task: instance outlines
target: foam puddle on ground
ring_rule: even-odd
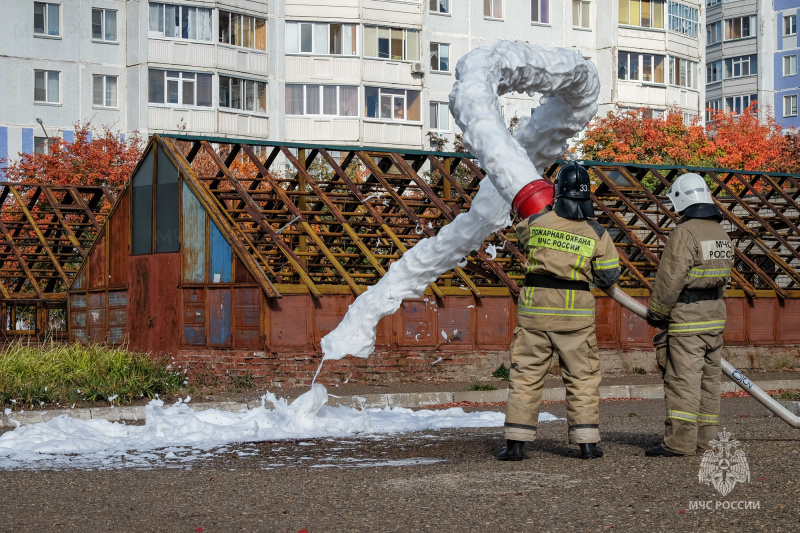
[[[263,398],[262,406],[236,413],[213,409],[197,411],[181,400],[168,407],[161,400],[153,400],[146,407],[146,425],[137,426],[103,420],[80,420],[63,415],[46,422],[21,426],[0,436],[0,469],[121,468],[130,467],[145,468],[171,464],[187,464],[225,452],[228,445],[266,441],[331,438],[365,437],[454,428],[501,427],[504,422],[504,414],[496,412],[465,412],[460,408],[437,410],[413,410],[404,408],[364,409],[326,405],[328,394],[324,385],[317,384],[291,403],[268,392]],[[383,462],[353,462],[358,466],[381,466]],[[543,412],[540,421],[557,420],[551,415]]]

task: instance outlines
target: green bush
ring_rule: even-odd
[[[54,403],[69,404],[84,401],[110,401],[117,404],[128,403],[138,398],[146,397],[151,398],[158,394],[177,392],[182,387],[183,377],[168,368],[169,358],[153,358],[148,355],[120,349],[107,348],[100,345],[67,345],[51,343],[43,345],[35,345],[18,342],[7,346],[0,353],[0,403],[7,405],[14,403],[34,407]]]
[[[773,397],[779,400],[788,401],[800,401],[800,390],[790,390],[782,392],[780,395],[773,395]]]
[[[506,367],[504,363],[500,363],[502,364],[492,373],[492,377],[501,379],[505,381],[510,381],[510,368]]]
[[[497,390],[495,386],[490,384],[481,384],[478,380],[473,380],[469,389],[471,391],[486,391]]]

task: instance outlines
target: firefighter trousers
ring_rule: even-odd
[[[505,439],[524,441],[535,441],[544,380],[550,367],[554,353],[558,354],[563,380],[566,390],[566,402],[570,444],[595,443],[600,442],[599,425],[599,386],[601,379],[595,327],[591,326],[579,330],[560,332],[532,330],[518,327],[511,348],[510,389],[506,412]]]
[[[721,358],[723,345],[722,332],[687,336],[669,336],[669,346],[664,377],[664,385],[666,408],[665,436],[662,447],[674,452],[689,455],[709,449],[709,441],[717,437],[717,433],[720,405],[720,392]]]

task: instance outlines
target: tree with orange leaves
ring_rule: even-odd
[[[608,113],[606,117],[595,119],[587,128],[585,137],[579,141],[576,148],[584,159],[630,163],[679,165],[747,170],[782,171],[787,161],[783,154],[787,147],[787,141],[781,133],[781,129],[769,112],[761,113],[767,116],[761,120],[752,104],[739,115],[718,111],[714,113],[705,128],[696,118],[689,126],[684,123],[682,111],[678,108],[670,108],[661,118],[648,117],[646,109],[626,110],[617,109]]]
[[[782,153],[786,146],[786,140],[781,132],[781,127],[776,122],[769,109],[761,114],[765,117],[760,120],[754,102],[738,116],[720,110],[713,114],[707,128],[710,145],[708,152],[710,166],[721,168],[754,171],[783,171],[779,166]]]
[[[698,167],[704,162],[701,154],[708,148],[708,140],[704,127],[695,122],[688,126],[684,123],[681,111],[676,108],[669,109],[662,118],[653,118],[646,109],[626,110],[616,108],[604,117],[596,118],[587,127],[584,137],[578,142],[576,148],[581,157],[588,160],[652,164],[684,164]]]
[[[4,178],[16,181],[25,181],[71,185],[103,185],[115,187],[124,186],[142,155],[143,143],[138,134],[134,134],[126,141],[121,140],[119,134],[105,127],[99,132],[92,133],[91,122],[76,126],[74,141],[69,143],[61,138],[53,138],[49,140],[46,153],[20,154],[20,159],[9,164],[5,171]]]

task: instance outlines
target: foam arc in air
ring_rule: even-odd
[[[477,48],[460,59],[456,67],[456,81],[450,94],[449,109],[462,132],[465,146],[480,162],[487,173],[468,211],[460,214],[434,236],[420,241],[393,264],[379,282],[357,297],[338,326],[321,340],[324,360],[344,358],[347,354],[366,359],[375,349],[377,323],[381,318],[397,311],[405,299],[421,297],[428,285],[480,247],[489,235],[511,225],[511,203],[517,193],[530,182],[541,179],[542,169],[564,153],[567,140],[582,130],[596,113],[600,85],[596,68],[577,51],[563,48],[548,49],[518,41],[501,41],[492,46]],[[498,97],[511,92],[542,94],[539,105],[532,117],[522,117],[513,136],[506,127]]]

